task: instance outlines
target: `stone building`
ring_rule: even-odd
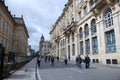
[[[5,48],[5,53],[7,54],[11,53],[15,53],[16,55],[18,54],[22,55],[26,55],[27,52],[28,40],[29,37],[27,29],[24,22],[23,17],[19,18],[15,17],[15,16],[13,17],[8,9],[9,8],[5,5],[4,0],[3,1],[1,0],[0,3],[0,39],[2,40],[2,44]]]
[[[28,40],[29,37],[27,29],[22,16],[21,18],[18,17],[14,17],[15,22],[14,33],[13,32],[14,36],[13,41],[14,41],[13,46],[13,50],[16,54],[17,53],[22,56],[26,56],[27,54]]]
[[[5,6],[4,1],[0,1],[0,38],[2,41],[2,43],[5,48],[5,52],[8,53],[10,50],[12,52],[13,47],[12,49],[13,38],[14,24],[14,20],[9,11],[8,12],[8,7]]]
[[[50,41],[46,41],[44,40],[44,36],[42,34],[39,44],[39,54],[44,56],[45,55],[50,54],[50,51],[51,45]]]
[[[72,59],[70,60],[75,60],[76,56],[80,54],[82,57],[83,59],[87,53],[88,54],[93,62],[99,62],[105,64],[120,64],[120,23],[120,0],[68,0],[68,1],[65,5],[65,7],[61,15],[53,26],[50,32],[50,37],[52,45],[52,52],[59,55],[61,58],[65,55],[66,55]]]

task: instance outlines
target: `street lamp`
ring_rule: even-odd
[[[5,49],[3,45],[2,47],[2,40],[0,38],[0,80],[3,80],[3,73],[4,61]]]

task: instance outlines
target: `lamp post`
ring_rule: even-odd
[[[5,49],[3,45],[2,47],[2,41],[0,39],[0,80],[3,80],[3,71],[4,65],[4,61]]]

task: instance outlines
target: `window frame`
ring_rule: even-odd
[[[93,36],[97,31],[96,24],[96,20],[94,18],[91,22],[91,30]]]
[[[85,24],[84,30],[85,38],[89,36],[89,28],[88,24]]]
[[[115,34],[114,30],[112,30],[105,33],[106,48],[106,53],[112,53],[116,52],[116,45],[115,38]]]
[[[86,54],[90,54],[90,40],[88,39],[86,40],[85,41],[85,46]]]
[[[113,22],[112,11],[109,7],[104,13],[104,22],[105,28],[111,27],[113,24]]]
[[[93,37],[92,40],[92,50],[93,54],[98,54],[98,44],[97,37]]]

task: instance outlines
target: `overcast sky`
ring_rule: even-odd
[[[6,7],[7,5],[10,12],[11,10],[11,14],[14,15],[15,13],[16,17],[21,17],[22,14],[27,28],[28,29],[29,37],[30,35],[28,42],[29,40],[29,45],[31,45],[33,49],[37,50],[35,51],[39,50],[39,44],[40,38],[42,35],[43,33],[45,40],[50,40],[50,36],[49,34],[51,27],[56,21],[61,14],[63,10],[64,6],[67,2],[69,0],[5,0]]]

